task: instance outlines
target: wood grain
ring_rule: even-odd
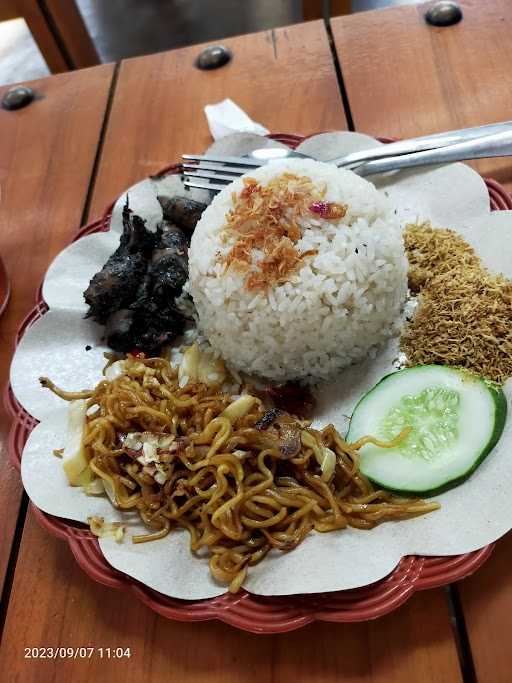
[[[2,6],[0,10],[0,21],[14,17],[23,17],[27,24],[48,66],[53,73],[65,72],[71,69],[81,68],[95,65],[99,63],[99,58],[79,10],[74,0],[2,0]]]
[[[112,66],[104,66],[78,74],[67,74],[31,83],[40,97],[27,108],[14,112],[0,111],[0,252],[11,280],[12,292],[9,306],[0,320],[0,387],[4,387],[7,380],[14,339],[18,326],[33,304],[36,290],[49,263],[79,227],[96,151],[113,71]],[[21,492],[19,477],[9,464],[6,443],[10,421],[2,405],[0,409],[0,445],[2,465],[0,473],[0,588],[3,583],[15,527]]]
[[[222,42],[233,51],[234,57],[231,63],[217,70],[201,71],[194,67],[194,59],[204,46],[197,46],[125,61],[121,67],[92,203],[91,216],[95,217],[130,184],[179,159],[182,152],[201,152],[212,142],[203,111],[205,104],[218,102],[227,97],[232,99],[254,119],[272,131],[308,134],[330,129],[344,129],[346,124],[326,34],[322,22],[310,23],[229,39]]]
[[[509,532],[505,538],[499,540],[489,561],[474,575],[458,584],[459,592],[471,646],[475,668],[480,683],[509,683],[512,675],[512,655],[510,649],[510,634],[512,630],[512,569],[511,565],[512,549],[512,536]]]
[[[478,0],[461,1],[465,17],[458,25],[439,29],[427,25],[423,17],[425,6],[398,7],[377,12],[364,12],[334,19],[332,26],[354,123],[358,131],[373,134],[405,137],[511,119],[512,93],[509,68],[512,58],[512,8],[508,0],[493,0],[483,3]],[[512,165],[509,159],[481,160],[474,165],[480,172],[496,179],[512,189]]]
[[[20,17],[19,12],[17,4],[17,0],[3,0],[0,6],[0,20],[1,22],[9,20]]]
[[[356,129],[368,133],[404,137],[510,119],[512,108],[512,91],[510,87],[512,9],[508,0],[493,0],[484,4],[475,0],[461,3],[464,11],[464,20],[452,28],[438,29],[427,26],[423,20],[421,7],[396,8],[375,13],[363,13],[332,21],[334,35]],[[512,626],[512,570],[510,562],[512,539],[509,535],[501,541],[485,567],[459,585],[461,600],[477,675],[480,681],[497,683],[511,680],[510,630]],[[475,162],[476,169],[512,188],[512,163],[509,159]]]
[[[9,681],[35,682],[108,680],[140,683],[165,680],[170,683],[255,683],[274,681],[281,683],[329,683],[342,680],[346,683],[366,681],[374,683],[455,683],[461,680],[453,641],[446,637],[447,607],[440,591],[418,594],[408,603],[392,614],[373,622],[342,625],[321,623],[287,634],[272,636],[258,636],[242,632],[220,623],[177,623],[158,616],[132,598],[92,582],[82,574],[64,543],[48,536],[29,514],[20,552],[17,574],[4,631],[0,659],[0,671],[9,671]],[[24,647],[56,646],[131,647],[131,659],[101,660],[97,651],[89,660],[24,660]]]
[[[40,6],[33,0],[14,0],[14,4],[17,10],[17,15],[24,19],[43,57],[52,73],[57,73],[69,71],[69,66],[55,37]]]
[[[92,66],[99,64],[99,58],[93,42],[75,0],[44,0],[45,10],[53,24],[72,67],[76,69]]]
[[[323,18],[323,0],[302,0],[302,12],[304,21],[308,21]],[[351,11],[351,0],[330,0],[329,7],[329,16],[335,16],[349,14]]]
[[[330,16],[334,16],[350,14],[351,10],[351,0],[331,0],[330,7]]]

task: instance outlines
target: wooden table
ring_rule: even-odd
[[[0,378],[5,384],[16,328],[33,303],[35,290],[52,258],[72,238],[79,226],[96,217],[125,187],[177,159],[185,151],[200,151],[210,142],[202,106],[229,96],[273,131],[309,133],[349,127],[372,134],[405,136],[508,119],[512,110],[510,81],[512,9],[508,0],[465,1],[463,21],[455,27],[439,29],[426,26],[421,7],[413,6],[336,18],[328,32],[321,21],[225,40],[236,56],[231,64],[217,71],[201,72],[192,67],[198,46],[53,77],[32,84],[43,97],[19,112],[0,111],[0,249],[13,283],[12,301],[0,322]],[[1,612],[0,679],[8,681],[154,681],[235,682],[368,681],[396,683],[473,680],[499,682],[512,680],[512,655],[508,644],[512,610],[511,536],[501,540],[486,567],[453,588],[419,593],[393,614],[365,624],[317,624],[286,635],[254,636],[217,623],[182,624],[165,620],[132,599],[90,581],[76,565],[66,545],[39,528],[23,494],[18,475],[8,463],[6,445],[9,422],[3,411],[0,417],[3,460],[0,475],[0,583],[3,588]],[[131,659],[45,660],[24,659],[24,648],[43,646],[131,647]],[[478,168],[512,188],[512,165],[507,161],[480,162]]]

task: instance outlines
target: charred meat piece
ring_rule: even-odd
[[[129,210],[128,199],[123,209],[123,231],[118,248],[109,258],[101,270],[92,279],[84,294],[84,298],[90,309],[87,315],[104,324],[112,313],[130,304],[134,297],[140,282],[146,272],[148,265],[148,258],[151,254],[154,246],[155,235],[146,230],[144,221]]]
[[[129,307],[133,311],[143,310],[152,305],[151,301],[153,281],[148,269],[144,276],[140,281],[134,296],[132,297],[132,301]]]
[[[123,309],[112,314],[108,319],[105,330],[105,334],[108,345],[116,351],[127,352],[137,350],[141,350],[151,355],[159,352],[160,348],[169,343],[177,336],[183,332],[184,321],[179,311],[172,307],[164,309],[158,307],[149,300],[147,308],[141,307],[137,310]]]
[[[109,259],[101,271],[94,276],[84,294],[85,301],[91,307],[86,317],[91,317],[100,323],[104,323],[112,313],[130,303],[137,289],[138,283],[145,273],[147,268],[147,262],[143,254],[120,254],[116,252]]]
[[[127,352],[134,349],[133,337],[134,317],[134,312],[128,309],[120,309],[110,315],[106,323],[105,331],[105,335],[108,346],[113,349],[119,351]]]
[[[115,350],[127,352],[136,349],[142,350],[148,353],[158,352],[161,347],[183,332],[184,318],[175,306],[176,291],[161,299],[157,298],[154,291],[155,280],[149,270],[140,282],[132,302],[129,307],[116,312],[109,317],[105,331],[108,345]]]
[[[141,253],[147,259],[149,259],[155,246],[156,234],[146,229],[146,222],[139,216],[133,213],[129,208],[127,198],[123,211],[122,219],[123,223],[123,234],[120,241],[120,247],[123,243],[123,240],[126,240],[127,247],[130,253]]]
[[[164,302],[168,297],[179,295],[188,277],[188,241],[184,232],[178,227],[164,220],[159,229],[159,240],[153,253],[149,269],[149,274],[153,282],[153,296],[159,301]]]
[[[133,313],[133,322],[130,333],[132,342],[130,348],[138,348],[150,353],[155,352],[183,332],[184,318],[175,305],[175,298],[181,294],[182,288],[188,276],[188,241],[183,231],[175,225],[164,222],[158,227],[156,245],[147,272],[141,281],[129,308]]]
[[[159,351],[162,346],[169,343],[177,336],[183,332],[184,319],[180,312],[175,308],[173,299],[165,306],[159,305],[150,297],[138,300],[138,305],[134,305],[129,309],[122,309],[113,313],[108,319],[105,330],[105,334],[108,345],[114,350],[124,352],[139,350],[152,354]]]
[[[184,319],[180,312],[175,308],[173,299],[166,307],[159,306],[151,300],[150,305],[144,308],[140,308],[135,311],[135,321],[132,329],[133,335],[133,347],[143,350],[151,354],[159,351],[161,347],[169,343],[177,336],[183,332],[184,323]]]
[[[115,350],[125,352],[137,349],[152,354],[183,332],[185,318],[176,306],[175,300],[181,293],[188,276],[188,254],[189,236],[206,205],[182,197],[159,198],[164,210],[164,219],[155,233],[149,232],[141,218],[131,212],[127,202],[123,210],[123,231],[119,245],[100,272],[94,276],[84,296],[90,307],[88,314],[100,323],[106,324],[105,334],[108,345]]]
[[[206,208],[206,204],[184,197],[176,196],[171,198],[164,196],[158,196],[157,198],[162,207],[164,219],[175,224],[189,234],[193,232],[203,212]]]
[[[183,230],[171,222],[164,220],[158,225],[156,249],[172,249],[182,255],[187,255],[189,243],[189,239]]]
[[[183,332],[184,319],[181,313],[175,306],[175,297],[182,291],[172,290],[162,291],[158,281],[150,266],[149,270],[140,285],[135,298],[130,307],[134,314],[134,324],[132,328],[133,343],[132,348],[138,348],[148,352],[158,351],[162,345],[168,344],[173,339]]]

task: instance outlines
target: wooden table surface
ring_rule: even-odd
[[[13,284],[12,300],[0,321],[0,381],[6,382],[16,328],[33,304],[36,289],[51,259],[66,245],[79,227],[97,216],[123,189],[177,159],[183,151],[201,151],[210,142],[202,106],[229,96],[272,131],[304,133],[350,128],[371,134],[407,136],[508,119],[512,108],[510,81],[512,10],[509,0],[463,1],[464,19],[459,25],[443,29],[426,26],[421,5],[335,18],[328,31],[321,21],[225,40],[234,53],[234,62],[217,71],[201,72],[193,67],[197,46],[48,78],[33,84],[42,97],[20,112],[0,111],[0,250]],[[167,621],[130,597],[92,582],[77,566],[66,544],[47,534],[37,524],[7,455],[8,416],[0,411],[0,440],[3,461],[0,470],[0,565],[1,609],[0,680],[13,681],[182,681],[220,683],[251,681],[299,682],[363,681],[392,682],[512,681],[512,654],[508,645],[512,616],[511,536],[500,541],[485,568],[453,587],[417,593],[397,611],[376,621],[359,624],[316,624],[285,635],[255,636],[215,622],[188,624]],[[130,647],[132,657],[118,661],[93,656],[86,660],[25,659],[25,648],[47,646]],[[478,169],[512,188],[512,165],[506,160],[478,163]]]

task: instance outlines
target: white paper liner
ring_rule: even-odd
[[[46,513],[84,522],[89,515],[103,515],[107,521],[122,520],[129,525],[129,534],[146,532],[134,514],[118,513],[104,497],[87,497],[81,489],[68,486],[60,460],[52,455],[53,448],[63,447],[67,405],[39,386],[38,377],[45,374],[65,389],[80,389],[97,384],[103,364],[102,328],[82,317],[86,310],[81,293],[117,245],[125,194],[115,203],[111,231],[83,238],[63,251],[48,269],[43,292],[51,311],[25,333],[11,366],[11,383],[18,401],[42,423],[31,433],[22,458],[22,479],[31,500]],[[250,592],[265,595],[325,592],[362,586],[382,578],[392,570],[403,555],[451,555],[473,551],[499,538],[512,527],[512,467],[509,461],[512,442],[512,421],[510,417],[498,446],[465,484],[437,497],[442,509],[418,519],[383,524],[370,531],[348,529],[327,534],[312,533],[297,549],[287,554],[272,551],[263,563],[251,568],[245,586]],[[382,190],[387,192],[402,221],[431,219],[435,226],[456,229],[476,249],[487,267],[512,278],[512,211],[490,213],[487,190],[481,178],[466,165],[454,164],[373,179]],[[188,534],[179,530],[160,541],[135,546],[128,538],[120,545],[112,539],[100,539],[101,548],[109,564],[168,596],[185,599],[200,599],[222,594],[226,589],[211,578],[206,558],[195,558],[190,554]],[[391,370],[399,348],[395,339],[374,359],[345,370],[336,382],[323,385],[318,392],[317,425],[333,422],[344,433],[347,417],[360,397]],[[155,196],[183,189],[179,177],[144,180],[128,190],[131,208],[145,218],[153,230],[162,215]],[[323,160],[377,144],[370,137],[353,133],[328,133],[309,138],[298,149]],[[215,153],[241,154],[270,142],[252,134],[239,134],[214,143]],[[208,191],[191,192],[193,197],[204,201]],[[504,387],[510,404],[512,389],[511,381]]]

